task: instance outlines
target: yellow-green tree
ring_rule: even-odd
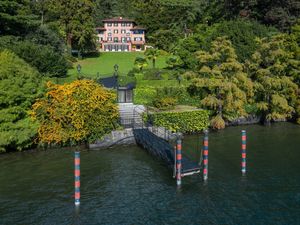
[[[210,51],[199,51],[195,54],[199,64],[198,70],[196,72],[196,77],[193,81],[192,85],[188,89],[197,93],[202,97],[201,105],[213,111],[216,117],[212,119],[212,126],[216,129],[221,129],[225,127],[225,123],[224,119],[229,120],[248,115],[245,109],[245,105],[250,101],[253,94],[253,84],[251,80],[244,71],[243,63],[238,62],[236,53],[230,41],[223,37],[220,37],[213,41]]]
[[[247,70],[251,77],[255,81],[256,93],[255,99],[258,108],[261,112],[266,124],[274,120],[284,120],[292,117],[295,113],[297,106],[297,98],[299,98],[299,92],[297,84],[294,81],[300,73],[300,65],[294,50],[296,49],[292,39],[287,35],[280,34],[273,37],[269,40],[265,39],[258,39],[259,47],[252,57],[251,60],[246,62]]]
[[[118,117],[118,111],[115,102],[115,94],[112,93],[93,81],[87,80],[80,80],[67,84],[59,85],[48,82],[47,85],[48,91],[44,98],[37,100],[32,109],[32,117],[39,122],[38,137],[40,142],[50,144],[77,144],[83,142],[90,142],[100,138],[115,128]]]

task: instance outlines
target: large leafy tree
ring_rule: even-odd
[[[273,27],[268,27],[255,21],[244,19],[237,19],[235,20],[225,21],[218,24],[214,25],[216,29],[214,30],[208,38],[209,42],[220,36],[226,36],[231,42],[235,50],[238,57],[239,61],[243,62],[247,59],[251,57],[251,56],[255,51],[258,46],[256,42],[256,38],[265,38],[270,37],[279,32]]]
[[[83,51],[92,49],[96,46],[94,45],[95,37],[95,26],[93,17],[94,13],[95,6],[93,0],[62,0],[58,1],[54,0],[50,0],[49,6],[51,7],[52,12],[56,13],[61,27],[64,32],[65,40],[70,49],[74,48],[83,52]]]
[[[292,75],[294,76],[294,80],[298,85],[300,88],[300,71],[299,73],[300,67],[300,18],[292,28],[292,33],[288,37],[288,41],[284,43],[288,44],[287,45],[290,52],[291,51],[293,54],[292,66],[293,68],[297,68],[299,69],[294,69]]]
[[[259,38],[270,37],[278,31],[274,28],[265,26],[256,22],[244,19],[239,19],[237,20],[223,21],[210,26],[206,24],[201,24],[197,25],[193,35],[179,40],[177,45],[173,48],[173,52],[181,57],[184,63],[183,66],[187,68],[193,68],[196,64],[196,60],[193,54],[200,49],[205,50],[209,50],[211,42],[218,37],[222,36],[226,36],[230,40],[232,44],[235,49],[239,61],[242,62],[251,57],[251,56],[255,51],[258,45],[257,46],[256,38],[259,37]]]
[[[199,66],[196,72],[196,77],[193,81],[189,89],[192,94],[199,94],[202,98],[201,105],[213,111],[216,117],[212,121],[212,126],[217,129],[225,128],[224,119],[229,120],[248,115],[245,109],[245,106],[249,101],[253,95],[253,84],[252,82],[243,71],[243,65],[237,60],[237,56],[233,47],[230,41],[223,37],[221,38],[217,38],[212,44],[210,51],[197,51],[196,56],[199,62]]]
[[[64,57],[61,52],[56,51],[54,47],[47,45],[36,44],[28,40],[22,41],[22,39],[17,38],[10,36],[0,37],[0,50],[7,49],[12,51],[24,60],[33,67],[37,69],[42,75],[52,77],[62,77],[67,74],[68,62]]]
[[[29,0],[1,0],[0,3],[0,35],[18,35],[23,36],[27,34],[30,30],[34,29],[39,25],[38,18],[37,16],[33,14],[30,8]]]
[[[91,142],[101,138],[115,128],[117,117],[118,119],[118,111],[115,100],[116,95],[106,90],[94,81],[86,80],[79,80],[68,84],[60,85],[49,83],[47,84],[48,90],[44,98],[39,99],[33,106],[32,117],[39,122],[38,136],[41,143],[52,144],[76,144],[84,142]]]
[[[256,81],[256,100],[258,108],[262,113],[266,122],[268,122],[275,120],[282,120],[290,118],[294,115],[297,104],[297,98],[299,98],[299,92],[297,84],[294,83],[294,77],[300,73],[300,67],[299,60],[295,59],[295,53],[291,51],[293,48],[292,39],[287,35],[277,35],[268,40],[267,39],[257,40],[260,46],[253,55],[251,61],[246,63],[248,71],[254,81]]]
[[[0,129],[0,151],[21,150],[29,147],[33,144],[33,140],[37,133],[37,124],[32,122],[28,114],[32,104],[36,98],[40,96],[42,92],[41,88],[41,78],[38,72],[32,68],[16,55],[8,51],[2,51],[0,54]]]
[[[169,46],[177,39],[182,36],[186,33],[188,28],[191,28],[201,13],[203,8],[203,0],[141,0],[133,0],[134,4],[133,3],[135,14],[135,18],[137,22],[147,28],[147,35],[149,39],[149,42],[153,44],[157,47],[161,48],[165,50],[169,50]]]
[[[95,17],[95,22],[97,26],[102,25],[102,20],[106,18],[123,16],[122,17],[136,18],[135,17],[136,12],[135,14],[134,4],[135,0],[129,0],[131,1],[125,0],[95,0],[95,4],[96,6],[94,17]]]
[[[56,32],[51,29],[46,25],[41,25],[35,30],[30,32],[25,38],[31,42],[35,43],[34,44],[47,46],[52,48],[56,53],[60,53],[62,56],[65,52],[66,46],[65,46],[63,38]]]
[[[300,13],[300,5],[298,0],[289,0],[285,1],[279,0],[266,0],[262,1],[256,0],[211,0],[207,9],[206,15],[211,15],[207,18],[215,22],[221,19],[231,19],[239,17],[243,17],[252,18],[258,20],[263,23],[268,25],[272,25],[278,28],[283,31],[289,30],[291,25],[295,23]]]

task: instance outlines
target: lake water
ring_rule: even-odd
[[[245,127],[231,127],[219,132],[210,132],[209,161],[209,174],[208,182],[204,183],[200,175],[183,178],[181,188],[177,188],[171,171],[160,161],[147,154],[143,149],[135,146],[120,146],[109,150],[93,151],[82,151],[81,156],[81,204],[79,209],[75,211],[74,202],[73,151],[68,149],[37,152],[10,153],[0,155],[0,224],[9,225],[31,225],[80,224],[84,225],[103,224],[111,224],[115,225],[124,224],[189,224],[228,224],[271,225],[300,224],[300,126],[286,123],[282,123],[266,127],[257,125]],[[183,152],[197,161],[200,156],[201,136],[189,136],[184,139]],[[247,175],[243,177],[240,171],[240,132],[243,128],[247,129],[248,141]]]

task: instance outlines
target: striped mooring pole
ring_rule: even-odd
[[[204,132],[203,149],[203,179],[205,182],[208,178],[208,142],[209,144],[208,135],[208,130],[205,130]]]
[[[180,138],[177,139],[176,156],[176,180],[177,186],[180,186],[181,184],[181,178],[182,162],[182,142]]]
[[[242,130],[242,140],[241,157],[242,155],[241,162],[241,168],[242,174],[245,174],[246,172],[246,139],[247,141],[246,131],[244,130]]]
[[[75,152],[75,161],[74,159],[75,168],[74,173],[75,171],[75,205],[78,206],[80,205],[80,152]]]

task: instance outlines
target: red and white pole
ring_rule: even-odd
[[[80,152],[75,152],[75,161],[74,159],[75,168],[74,172],[75,178],[75,204],[76,206],[80,205]]]
[[[178,138],[177,140],[176,155],[176,180],[177,186],[180,186],[181,184],[181,179],[182,163],[182,143],[181,139]]]
[[[247,138],[246,131],[244,130],[242,130],[242,139],[241,154],[241,170],[243,175],[246,174],[246,144],[247,144],[246,142]]]
[[[208,178],[208,145],[209,141],[208,136],[208,130],[205,130],[204,132],[203,149],[203,179],[205,182]]]

